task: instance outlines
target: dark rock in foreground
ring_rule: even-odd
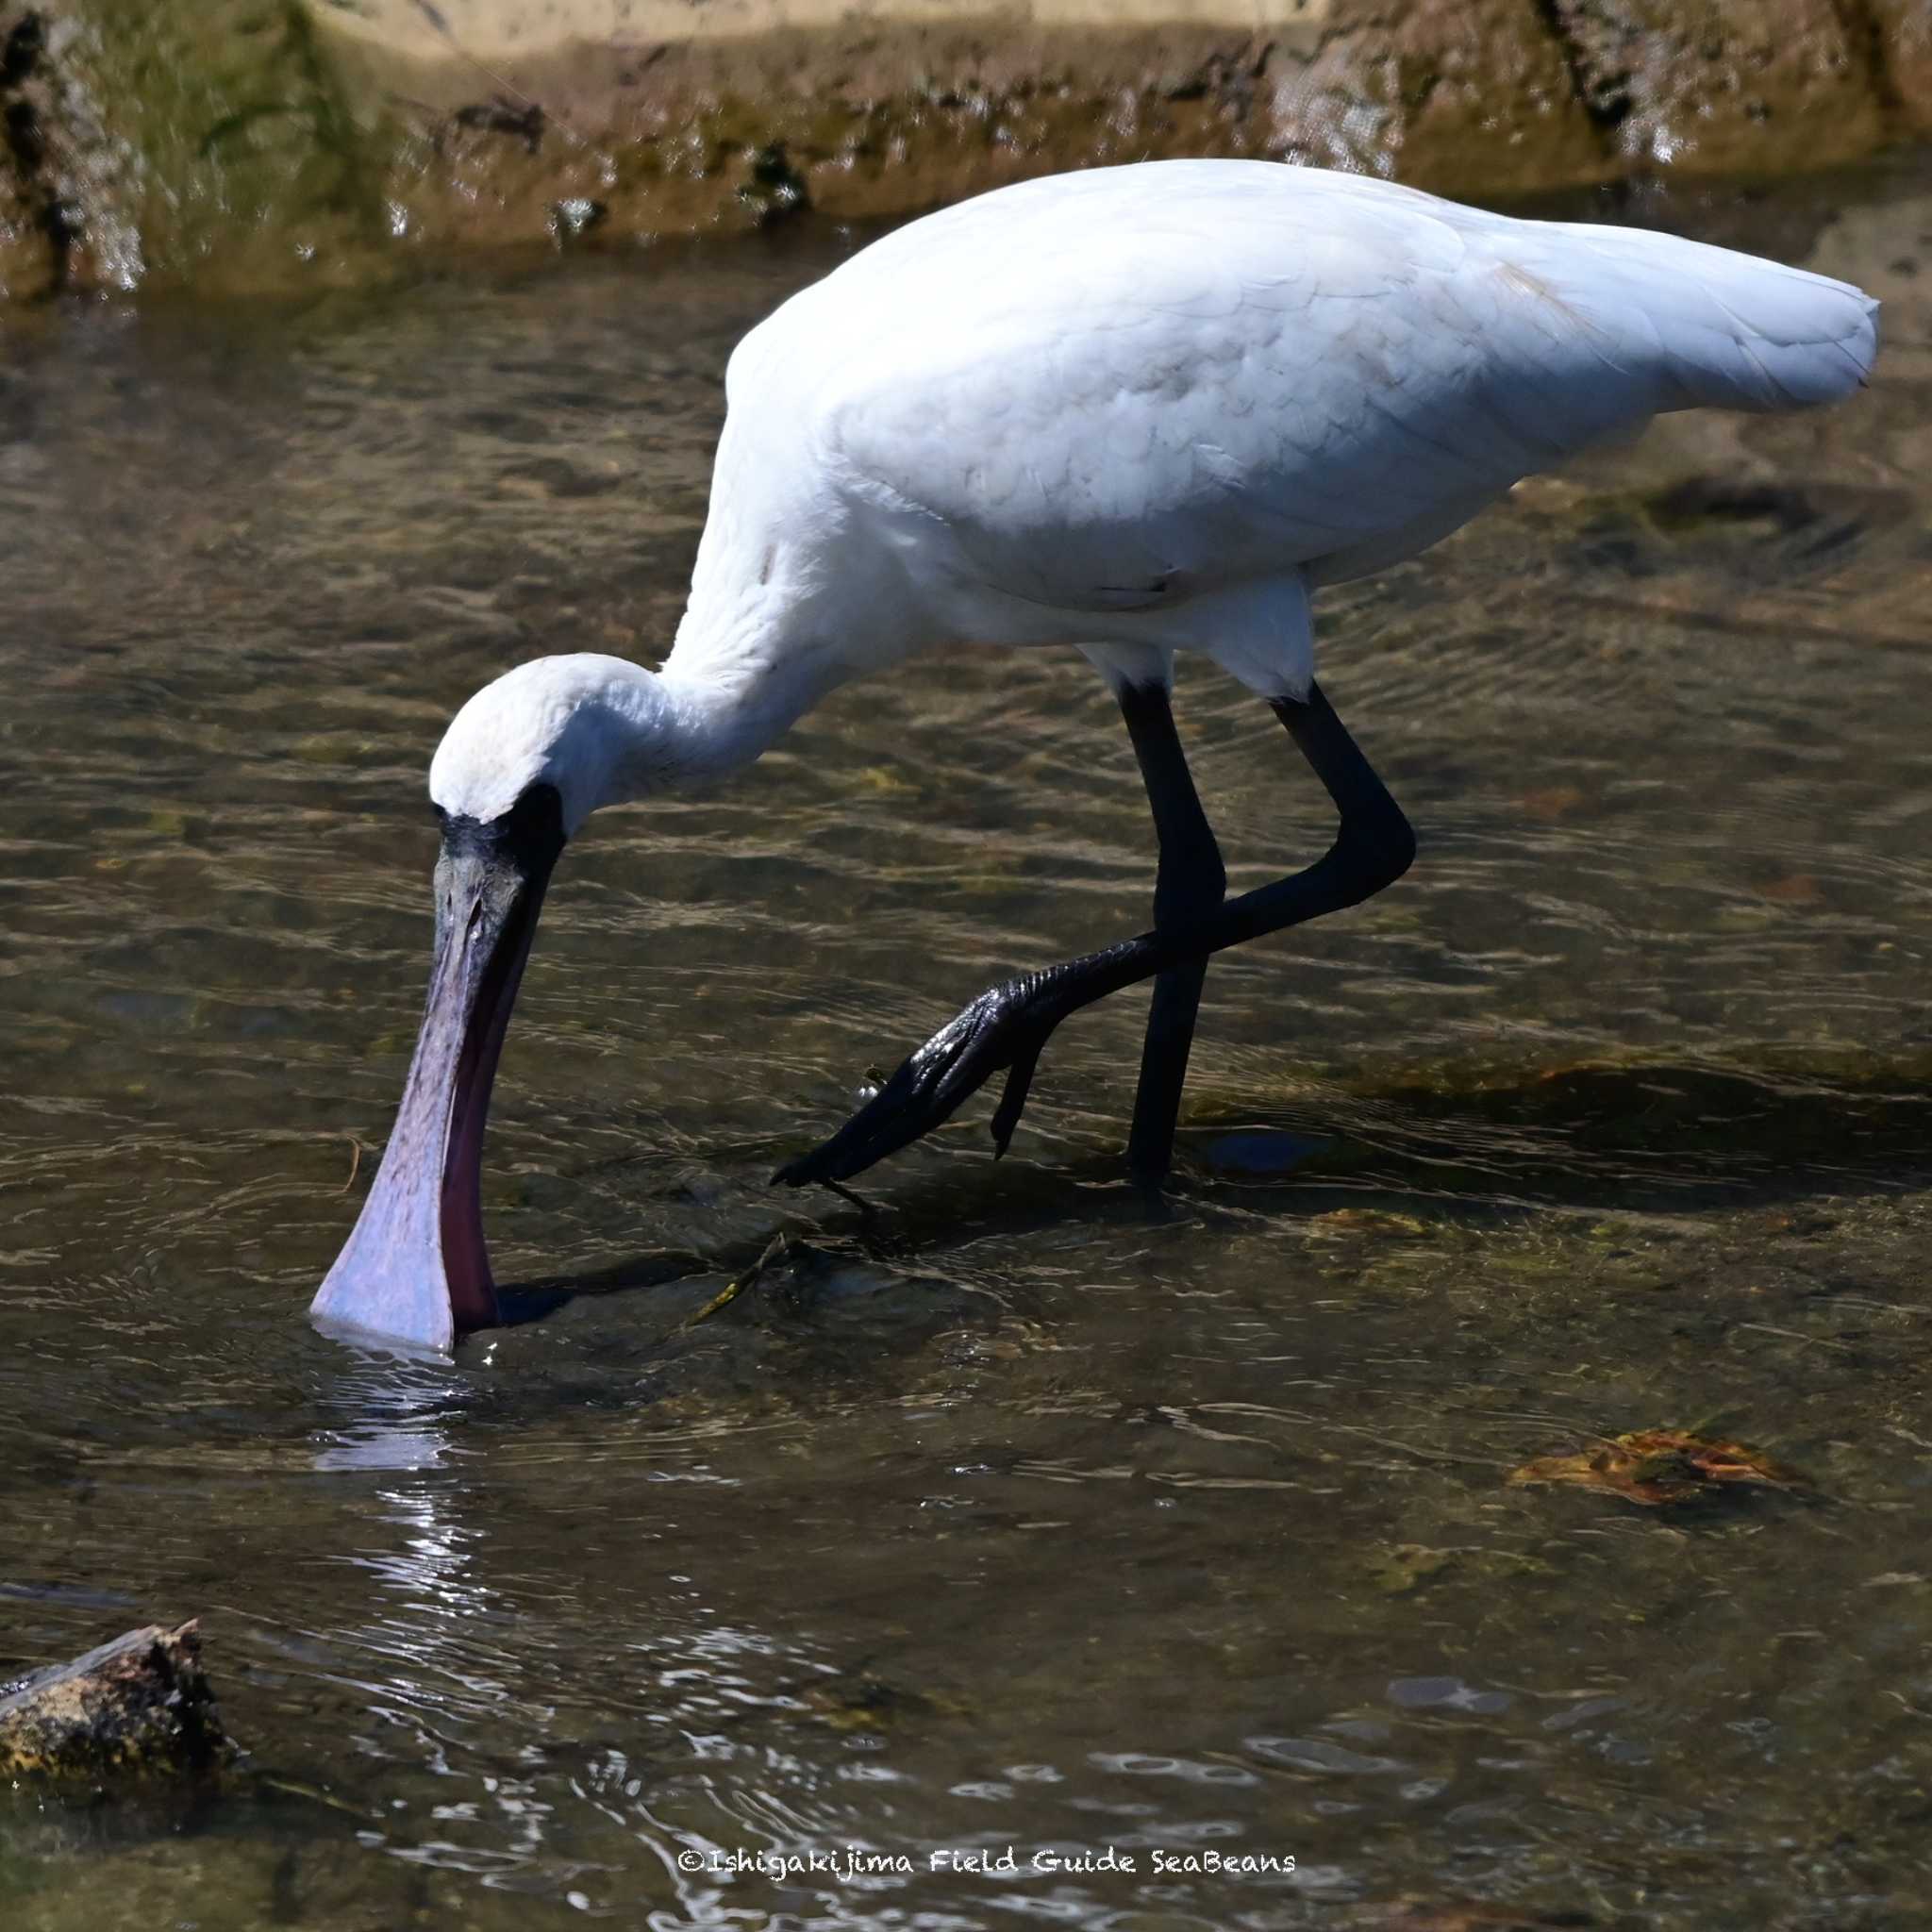
[[[43,1669],[0,1699],[0,1779],[43,1778],[65,1782],[149,1774],[194,1773],[219,1767],[236,1752],[222,1727],[211,1686],[200,1664],[197,1624],[192,1621],[171,1631],[155,1624],[129,1632],[70,1662]]]

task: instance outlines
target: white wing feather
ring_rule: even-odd
[[[1069,641],[1108,636],[1212,646],[1243,627],[1242,587],[1255,591],[1238,673],[1253,682],[1306,681],[1306,587],[1413,554],[1521,478],[1662,411],[1698,404],[1777,409],[1833,399],[1861,382],[1875,351],[1874,305],[1846,284],[1652,232],[1511,221],[1368,179],[1259,162],[1145,163],[1019,185],[909,225],[795,297],[744,340],[729,372],[730,410],[787,415],[791,456],[840,492],[850,533],[895,531],[936,606],[1014,599],[1063,618]]]

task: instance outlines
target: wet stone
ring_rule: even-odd
[[[1551,0],[1584,103],[1622,157],[1644,166],[1707,174],[1748,170],[1774,147],[1805,155],[1809,166],[1824,166],[1868,153],[1885,135],[1885,109],[1871,68],[1872,50],[1861,42],[1845,10],[1825,0],[1784,0],[1773,7],[1734,0]]]
[[[205,1774],[229,1762],[237,1753],[224,1731],[210,1684],[201,1663],[198,1629],[192,1622],[171,1630],[149,1626],[127,1633],[67,1663],[47,1667],[14,1686],[0,1688],[0,1782],[25,1781],[83,1789],[131,1778]]]

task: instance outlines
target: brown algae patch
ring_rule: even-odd
[[[1591,1489],[1652,1507],[1701,1501],[1740,1484],[1790,1489],[1806,1486],[1797,1473],[1737,1443],[1708,1439],[1677,1428],[1657,1428],[1624,1433],[1587,1452],[1541,1457],[1510,1473],[1512,1485],[1560,1485]]]

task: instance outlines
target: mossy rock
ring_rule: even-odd
[[[191,1622],[172,1630],[151,1625],[125,1634],[72,1661],[42,1670],[0,1696],[0,1780],[96,1785],[110,1779],[210,1771],[231,1761],[236,1752],[222,1727],[211,1687],[200,1664],[197,1625]]]
[[[63,252],[63,279],[82,288],[129,289],[153,282],[242,287],[314,277],[317,267],[363,268],[383,232],[381,180],[392,137],[380,106],[353,106],[303,0],[70,0],[41,14],[41,45],[15,78],[8,112],[29,116],[33,167],[27,192],[44,201]]]

